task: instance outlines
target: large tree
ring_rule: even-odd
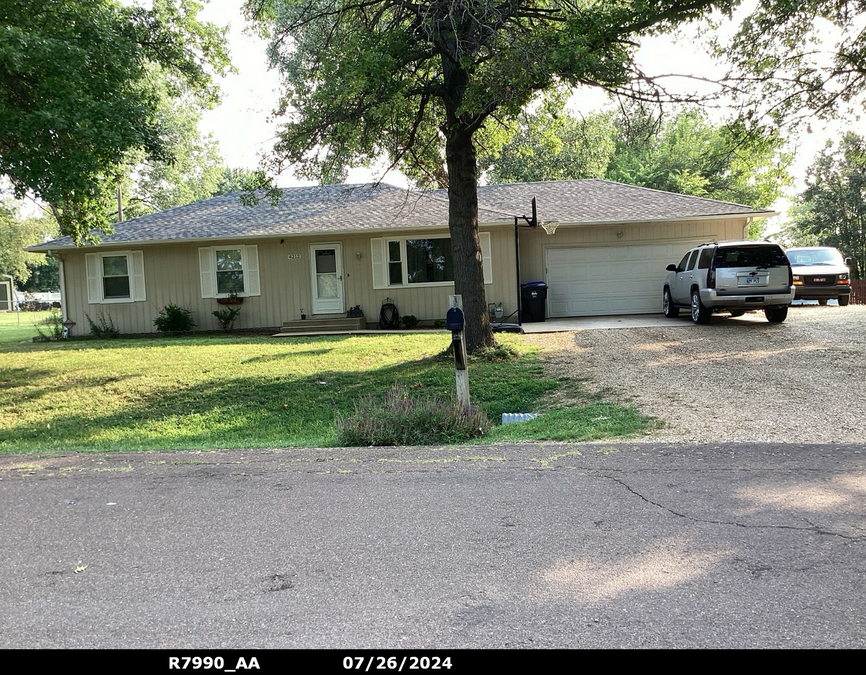
[[[90,238],[92,228],[110,231],[109,206],[116,187],[123,176],[130,153],[140,152],[152,159],[171,160],[171,141],[157,114],[168,82],[170,96],[188,93],[205,105],[217,100],[212,75],[229,67],[222,30],[196,19],[201,6],[193,0],[154,0],[150,9],[125,6],[116,0],[4,0],[0,5],[0,174],[10,178],[18,197],[29,194],[50,205],[64,233],[80,241]]]
[[[862,279],[866,268],[866,139],[854,133],[846,133],[835,149],[831,141],[816,158],[808,173],[806,190],[800,195],[798,207],[793,210],[794,222],[787,232],[788,237],[797,245],[822,245],[836,247],[855,261],[853,272]]]
[[[617,113],[601,112],[579,117],[569,111],[560,96],[545,100],[535,111],[524,113],[517,132],[497,153],[481,158],[491,183],[584,178],[596,177],[649,188],[746,204],[759,208],[769,207],[792,182],[787,170],[793,158],[783,151],[784,141],[775,130],[747,130],[741,122],[713,125],[702,110],[693,107],[681,108],[665,116],[646,106],[624,104]]]
[[[126,160],[127,174],[122,182],[123,216],[127,219],[209,198],[219,193],[220,186],[229,170],[224,164],[217,140],[211,135],[203,136],[198,129],[202,111],[194,100],[173,98],[166,92],[156,109],[162,130],[162,138],[173,154],[168,158],[152,158],[143,150],[129,153]]]
[[[494,344],[487,316],[477,222],[477,134],[485,127],[514,118],[536,93],[562,84],[600,86],[614,91],[641,80],[633,58],[641,34],[671,30],[682,23],[703,16],[713,5],[728,9],[736,0],[627,0],[587,2],[560,0],[246,0],[247,12],[271,39],[269,56],[284,75],[285,91],[278,113],[290,116],[274,149],[274,165],[278,170],[286,163],[301,162],[306,173],[325,181],[342,178],[346,166],[389,156],[395,165],[408,164],[435,174],[445,159],[449,199],[449,222],[455,273],[455,292],[463,296],[469,350]]]
[[[485,147],[479,154],[479,165],[483,169],[486,180],[491,184],[591,178],[604,178],[616,148],[616,134],[615,116],[610,112],[598,112],[579,117],[567,110],[565,92],[557,92],[543,98],[537,108],[525,111],[518,119],[513,133],[503,145]]]

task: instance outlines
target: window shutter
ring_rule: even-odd
[[[201,288],[202,298],[213,298],[215,294],[214,271],[212,252],[210,248],[203,247],[199,249],[200,270]]]
[[[143,251],[131,251],[129,256],[131,260],[131,268],[130,272],[132,284],[132,301],[146,301],[146,296],[143,255]]]
[[[493,282],[492,260],[491,249],[491,237],[489,232],[480,232],[480,243],[482,255],[482,262],[484,282],[486,284],[492,284]]]
[[[87,282],[88,302],[92,304],[102,303],[100,264],[99,256],[95,253],[90,253],[85,255]]]
[[[385,242],[384,238],[373,238],[371,241],[371,254],[373,281],[373,289],[384,289],[388,287],[388,278],[386,265]]]
[[[261,296],[258,254],[256,245],[246,245],[244,268],[245,291],[247,295],[254,296]]]

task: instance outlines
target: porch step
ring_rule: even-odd
[[[280,330],[281,334],[290,333],[333,332],[362,330],[366,329],[366,321],[364,317],[353,318],[339,317],[323,319],[319,318],[315,319],[284,321]]]

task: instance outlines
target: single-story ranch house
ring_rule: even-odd
[[[420,193],[382,184],[286,188],[280,205],[242,206],[237,192],[123,222],[98,245],[76,246],[68,236],[27,249],[52,253],[60,259],[64,317],[79,324],[75,332],[86,332],[86,316],[109,315],[122,333],[154,332],[154,319],[169,302],[191,310],[200,330],[217,329],[217,300],[235,294],[244,299],[236,328],[275,327],[294,319],[345,316],[347,309],[360,304],[370,328],[376,325],[383,302],[389,297],[402,315],[414,315],[424,323],[444,318],[453,286],[446,192]],[[520,282],[545,281],[548,286],[546,316],[559,317],[660,312],[666,264],[677,262],[690,247],[711,240],[742,239],[751,220],[775,215],[773,211],[593,179],[479,186],[479,224],[487,302],[501,304],[505,318],[518,309],[518,250]],[[538,221],[548,227],[526,227],[536,196]]]

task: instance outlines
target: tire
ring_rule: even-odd
[[[729,315],[733,318],[735,318],[743,316],[746,312],[745,310],[732,310]]]
[[[663,312],[666,318],[677,318],[679,315],[679,309],[674,304],[668,288],[665,287],[663,297]]]
[[[823,299],[819,299],[818,302],[820,306],[826,306],[828,303],[828,299],[824,298]]]
[[[837,300],[840,307],[848,306],[849,305],[850,297],[849,295],[842,295],[844,296],[839,296]]]
[[[700,299],[700,293],[698,289],[693,289],[691,297],[691,315],[692,319],[695,324],[708,324],[710,321],[712,313],[710,309],[704,306]]]
[[[779,307],[768,307],[764,308],[765,315],[769,323],[779,323],[784,322],[787,316],[788,310],[788,306],[783,306]]]

